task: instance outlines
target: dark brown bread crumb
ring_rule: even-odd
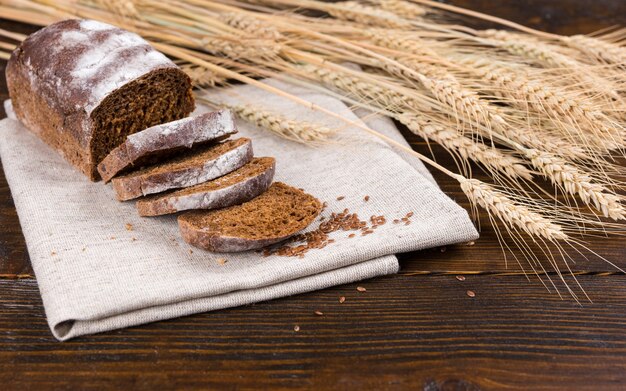
[[[264,247],[284,240],[305,228],[316,218],[321,209],[321,203],[314,197],[283,183],[276,182],[264,193],[251,201],[238,205],[222,209],[209,211],[192,211],[184,213],[178,217],[179,226],[184,239],[191,244],[211,251],[228,252],[244,251]]]
[[[172,191],[139,199],[136,204],[137,209],[140,216],[155,216],[193,209],[219,209],[243,203],[257,197],[268,189],[272,182],[275,170],[275,159],[270,157],[255,158],[243,167],[217,179],[179,190]]]
[[[233,119],[233,115],[227,110],[207,113],[157,125],[130,135],[118,146],[107,155],[98,165],[98,171],[104,181],[108,182],[111,178],[130,169],[145,165],[157,163],[165,158],[179,153],[201,144],[222,140],[237,132]]]
[[[189,187],[227,174],[243,166],[252,159],[252,150],[251,141],[245,138],[231,140],[215,145],[205,146],[183,154],[160,164],[148,167],[117,177],[112,180],[113,187],[116,192],[118,200],[123,201],[176,188]]]
[[[340,201],[344,199],[346,197],[344,196],[339,196],[338,198],[337,196],[337,201]]]

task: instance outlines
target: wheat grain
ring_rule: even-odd
[[[234,113],[242,119],[259,127],[267,129],[280,136],[290,140],[305,143],[327,141],[336,131],[320,124],[303,121],[295,121],[284,116],[262,108],[249,105],[225,105]]]
[[[475,141],[458,133],[457,129],[452,129],[436,123],[426,117],[419,115],[404,113],[396,116],[396,119],[405,125],[409,130],[425,139],[429,139],[441,145],[447,149],[456,152],[465,160],[470,159],[483,165],[492,171],[501,172],[511,178],[522,178],[528,180],[532,179],[531,173],[524,165],[522,160],[509,154],[506,154],[500,150]]]
[[[606,217],[616,220],[622,220],[626,219],[626,210],[621,204],[620,197],[612,193],[602,185],[594,183],[590,175],[573,166],[564,160],[556,156],[534,149],[529,149],[525,151],[525,155],[535,168],[553,183],[572,195],[578,195],[583,202],[587,205],[592,206]]]
[[[500,221],[509,226],[517,227],[529,235],[540,237],[553,242],[561,240],[568,240],[569,238],[560,225],[554,223],[549,219],[521,204],[515,202],[506,195],[487,184],[476,179],[470,179],[460,176],[456,179],[459,181],[461,188],[472,204],[480,206],[484,209],[492,216],[497,217]]]

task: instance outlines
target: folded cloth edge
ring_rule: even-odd
[[[154,322],[199,313],[245,305],[275,299],[318,290],[338,285],[346,284],[375,277],[397,273],[399,269],[397,258],[393,255],[381,257],[325,272],[264,287],[235,291],[220,295],[198,298],[174,303],[143,308],[138,310],[122,313],[107,318],[83,320],[78,319],[49,323],[53,335],[62,342],[81,335],[91,334]],[[164,312],[169,315],[163,317]]]

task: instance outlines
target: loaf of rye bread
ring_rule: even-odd
[[[185,118],[167,123],[154,126],[136,133],[129,135],[123,143],[111,151],[98,165],[98,171],[102,179],[107,182],[114,176],[131,168],[157,162],[167,156],[171,156],[200,144],[224,139],[237,132],[232,113],[227,110],[221,110],[216,112],[206,113],[198,116]]]
[[[92,180],[98,180],[97,164],[113,149],[125,141],[128,135],[155,125],[183,118],[194,110],[194,101],[189,77],[170,60],[137,35],[104,23],[90,20],[66,20],[49,25],[30,36],[13,51],[6,69],[7,86],[17,118],[45,142],[60,152],[64,157]]]
[[[247,164],[253,157],[252,145],[250,139],[241,138],[234,140],[229,140],[216,145],[202,146],[154,165],[146,167],[112,179],[112,184],[119,200],[124,201],[173,189],[190,187],[225,175]]]
[[[314,197],[300,190],[277,181],[264,193],[248,202],[222,209],[205,211],[191,211],[181,214],[178,218],[179,227],[183,238],[187,243],[206,250],[217,252],[237,252],[257,249],[271,245],[287,239],[308,226],[321,212],[322,204]]]
[[[248,164],[228,174],[217,179],[179,190],[142,198],[137,201],[136,206],[140,216],[155,216],[169,214],[192,209],[217,209],[239,204],[250,200],[258,196],[267,190],[272,182],[275,171],[275,159],[271,157],[252,158]]]

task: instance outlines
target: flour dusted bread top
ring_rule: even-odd
[[[85,110],[88,115],[112,92],[129,82],[157,68],[177,67],[174,63],[161,53],[152,48],[146,41],[136,34],[120,29],[108,24],[92,20],[66,20],[51,25],[34,33],[22,43],[20,50],[23,54],[22,61],[26,67],[33,86],[43,92],[59,95],[60,99],[55,100],[68,111],[75,110]]]
[[[110,151],[124,141],[128,135],[155,125],[186,117],[194,108],[190,78],[165,56],[157,51],[138,35],[101,22],[90,20],[65,20],[46,27],[32,34],[17,47],[12,54],[6,69],[7,84],[17,118],[47,143],[62,153],[65,158],[95,181],[99,176],[95,167]]]

